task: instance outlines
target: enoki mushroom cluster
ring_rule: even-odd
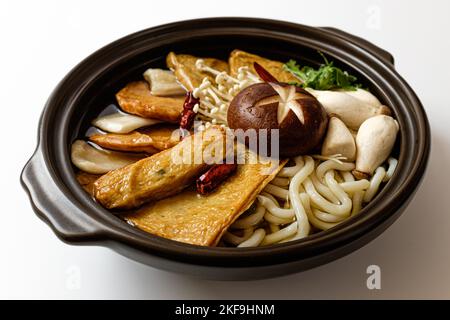
[[[199,87],[193,90],[193,96],[200,99],[200,103],[195,106],[193,110],[197,115],[197,119],[203,122],[197,129],[201,131],[213,124],[227,125],[227,112],[229,104],[237,93],[243,89],[253,84],[261,82],[259,78],[250,71],[248,67],[243,67],[239,68],[237,76],[233,77],[227,73],[219,71],[206,65],[202,59],[196,60],[196,68],[201,71],[207,72],[215,76],[215,84],[205,77]]]

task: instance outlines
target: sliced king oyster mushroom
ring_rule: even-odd
[[[342,90],[339,92],[344,92],[348,95],[360,100],[361,101],[374,107],[378,107],[382,105],[378,98],[374,95],[368,91],[360,88],[355,89],[357,90]]]
[[[331,116],[328,123],[328,127],[326,135],[322,145],[321,155],[326,156],[330,156],[336,154],[340,154],[346,158],[346,161],[354,161],[356,154],[356,147],[355,140],[350,131],[342,121],[337,117]]]
[[[178,82],[175,76],[172,71],[168,70],[158,69],[151,69],[146,70],[143,75],[146,81],[150,84],[151,94],[158,96],[167,96],[182,95],[186,93],[186,92],[183,88]]]
[[[362,123],[369,118],[381,114],[390,115],[390,109],[386,106],[382,105],[378,99],[374,95],[367,91],[362,89],[358,89],[354,91],[344,91],[316,90],[309,88],[305,89],[315,96],[326,110],[328,114],[336,114],[346,125],[350,129],[357,130]]]
[[[152,125],[163,122],[161,120],[149,119],[133,115],[122,113],[115,113],[108,115],[99,117],[93,120],[91,124],[103,130],[112,133],[128,133],[134,130],[143,127]]]
[[[71,159],[73,164],[79,169],[85,172],[93,174],[103,174],[108,172],[125,166],[133,163],[143,158],[143,155],[129,154],[113,151],[98,149],[82,140],[77,140],[72,144],[71,153]]]

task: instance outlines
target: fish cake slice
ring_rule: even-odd
[[[228,228],[243,212],[249,208],[266,185],[271,181],[287,161],[283,161],[268,172],[270,165],[260,163],[252,164],[247,162],[238,166],[237,172],[220,185],[213,193],[200,196],[196,191],[187,189],[180,193],[171,197],[146,205],[135,212],[126,214],[125,219],[144,231],[166,238],[190,244],[206,246],[215,246]],[[247,151],[249,156],[255,156],[251,151]]]
[[[176,145],[180,140],[176,131],[178,127],[169,125],[158,125],[141,129],[125,134],[108,133],[104,134],[95,134],[89,137],[89,140],[104,148],[118,151],[139,152],[144,152],[148,154],[154,154],[172,147]]]
[[[139,81],[135,82],[131,82],[116,94],[116,98],[121,109],[126,112],[146,118],[156,119],[174,123],[178,123],[181,117],[181,113],[183,109],[184,97],[185,96],[163,97],[156,96],[151,94],[148,83],[144,81]]]
[[[250,71],[256,75],[257,74],[254,68],[254,62],[258,63],[279,81],[282,82],[298,82],[299,80],[289,72],[283,69],[283,63],[278,61],[272,60],[267,59],[260,56],[236,49],[232,51],[229,57],[230,74],[235,77],[238,73],[239,67],[248,67]]]
[[[76,174],[76,178],[77,180],[86,192],[88,192],[91,196],[93,193],[93,187],[94,183],[101,175],[96,174],[92,174],[82,171],[78,171]]]
[[[206,130],[187,137],[174,147],[166,150],[127,166],[110,172],[98,179],[94,184],[94,195],[97,201],[109,209],[133,209],[144,203],[161,199],[176,194],[192,183],[202,173],[208,168],[211,163],[212,157],[207,158],[208,152],[218,158],[224,159],[226,155],[226,130],[217,126],[213,126]]]
[[[212,58],[201,58],[190,55],[184,54],[175,54],[174,52],[170,52],[167,56],[166,61],[168,68],[172,69],[177,79],[187,90],[191,91],[198,87],[202,82],[205,77],[206,77],[214,83],[216,77],[207,72],[200,71],[196,68],[195,64],[198,59],[204,59],[205,65],[210,67],[219,71],[223,71],[228,72],[229,70],[228,63],[224,61],[218,59]]]

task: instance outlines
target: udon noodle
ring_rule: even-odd
[[[330,157],[327,161],[321,156],[300,156],[292,159],[293,165],[283,168],[276,177],[257,198],[252,208],[233,223],[223,238],[224,242],[228,245],[240,247],[253,247],[285,242],[305,237],[313,231],[329,229],[360,212],[365,203],[370,202],[377,193],[382,183],[388,181],[392,176],[398,161],[392,157],[387,160],[386,168],[382,166],[378,167],[370,180],[356,180],[351,171],[356,165],[351,162],[342,162],[338,156]]]

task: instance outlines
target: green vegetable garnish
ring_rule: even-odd
[[[295,60],[290,60],[284,64],[283,68],[290,72],[301,80],[301,82],[293,82],[291,84],[303,87],[309,87],[318,90],[329,90],[336,89],[355,90],[361,86],[361,84],[356,83],[357,79],[356,77],[348,73],[333,65],[333,61],[328,61],[320,51],[319,54],[324,58],[324,63],[317,69],[312,68],[314,67],[306,66],[300,67]]]

